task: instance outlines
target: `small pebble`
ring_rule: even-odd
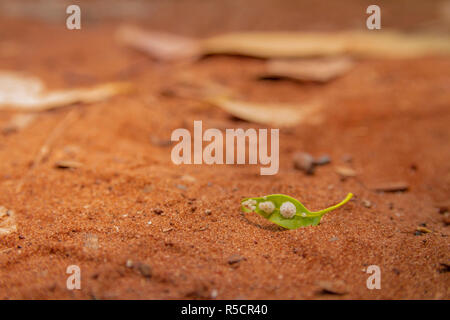
[[[331,242],[337,241],[340,239],[337,237],[333,237],[328,240]]]
[[[326,155],[324,155],[314,160],[314,164],[317,165],[325,165],[330,163],[331,161],[331,160],[330,156]]]
[[[235,254],[231,255],[228,259],[228,264],[232,265],[240,262],[241,261],[246,259],[246,258],[241,256],[237,254]]]
[[[303,152],[296,152],[293,157],[294,168],[304,171],[305,173],[310,175],[314,173],[314,159],[310,154]]]
[[[209,209],[206,209],[205,212],[206,215],[211,215],[212,213],[213,212]]]
[[[211,295],[210,295],[212,299],[213,299],[217,298],[218,294],[218,290],[214,289],[211,291]]]
[[[152,208],[152,212],[158,215],[164,214],[163,213],[164,211],[162,209],[158,208],[154,208],[153,210]]]
[[[144,277],[149,278],[152,276],[152,271],[150,266],[146,264],[142,263],[141,262],[138,266],[138,269],[139,271]]]
[[[363,199],[362,202],[363,206],[367,208],[371,208],[372,207],[372,203],[368,200]]]
[[[132,268],[133,266],[133,261],[129,259],[126,261],[126,267],[128,268]]]

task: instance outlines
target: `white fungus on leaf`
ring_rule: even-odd
[[[292,203],[293,202],[287,201],[283,203],[280,208],[280,214],[285,218],[290,219],[294,217],[296,213],[296,206]]]
[[[257,201],[252,199],[249,199],[245,201],[241,204],[244,206],[244,207],[252,211],[254,211],[256,209],[256,205]]]
[[[274,203],[270,201],[264,201],[266,202],[261,202],[259,205],[259,209],[268,214],[272,213],[274,211],[275,207]]]

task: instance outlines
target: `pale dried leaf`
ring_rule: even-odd
[[[14,232],[17,231],[17,228],[15,220],[15,215],[14,211],[8,209],[2,206],[0,206],[0,236],[2,235],[6,235]]]
[[[282,127],[289,127],[303,122],[316,123],[320,120],[320,116],[318,113],[320,106],[318,103],[313,103],[302,105],[289,105],[272,103],[272,104],[246,102],[224,98],[212,98],[207,100],[208,102],[221,108],[237,118],[251,122]]]
[[[351,69],[354,64],[350,58],[346,57],[329,57],[327,58],[301,59],[277,59],[268,61],[265,73],[264,72],[263,77],[267,77],[286,78],[303,81],[308,81],[327,82],[345,73]]]
[[[281,58],[304,57],[323,55],[335,55],[340,54],[345,51],[345,42],[340,38],[334,38],[332,34],[302,33],[280,32],[246,32],[244,33],[231,33],[217,36],[206,39],[202,42],[202,46],[204,54],[234,54],[264,58],[272,58],[277,57]]]
[[[236,54],[264,58],[285,58],[308,57],[342,55],[347,54],[366,57],[413,57],[431,54],[450,54],[450,38],[446,36],[420,35],[408,35],[391,31],[372,32],[368,31],[346,31],[331,33],[311,32],[307,33],[301,32],[255,32],[231,33],[208,38],[202,41],[201,45],[203,54]]]
[[[240,32],[223,34],[200,40],[158,32],[144,31],[134,27],[125,26],[120,28],[118,32],[118,40],[124,44],[145,52],[160,60],[171,60],[194,59],[202,55],[215,54],[233,54],[264,58],[293,58],[344,55],[349,54],[354,56],[371,57],[414,57],[432,54],[450,54],[450,37],[446,35],[415,34],[409,35],[393,31],[359,31],[327,32]]]
[[[336,173],[343,177],[352,177],[356,176],[356,171],[349,167],[343,166],[336,166],[335,169]]]
[[[416,229],[416,231],[418,231],[424,233],[432,233],[433,231],[427,228],[422,226],[418,226]]]
[[[346,285],[343,281],[339,280],[335,281],[318,281],[317,284],[321,289],[319,292],[321,294],[326,294],[343,295],[349,292],[349,291]]]
[[[145,31],[133,26],[121,26],[118,30],[117,35],[118,41],[123,44],[144,52],[156,59],[166,61],[189,59],[197,58],[201,55],[200,50],[199,43],[197,40],[167,33],[152,31]]]
[[[379,192],[401,192],[406,191],[409,189],[409,185],[407,182],[403,181],[396,181],[392,182],[386,182],[375,185],[370,188],[372,189]]]
[[[69,105],[76,103],[91,103],[101,101],[115,95],[129,91],[132,87],[126,83],[109,83],[103,84],[90,88],[74,89],[60,90],[45,92],[43,83],[39,79],[18,73],[10,72],[0,72],[0,109],[9,109],[27,111],[41,111]]]
[[[55,163],[55,167],[61,169],[71,169],[80,168],[82,165],[82,163],[72,160],[60,160],[56,162]]]

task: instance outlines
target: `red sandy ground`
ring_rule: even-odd
[[[448,200],[450,192],[450,110],[449,105],[450,61],[448,57],[427,57],[409,60],[363,60],[347,75],[325,85],[303,84],[286,81],[259,81],[254,78],[263,68],[263,60],[235,57],[209,57],[191,65],[175,66],[158,63],[141,54],[120,46],[114,40],[113,33],[118,24],[88,24],[79,32],[69,33],[62,25],[3,18],[0,24],[0,36],[9,43],[1,52],[0,69],[23,70],[41,77],[52,88],[87,86],[107,81],[127,80],[138,86],[136,92],[91,105],[77,105],[39,114],[35,122],[19,132],[0,136],[0,204],[16,212],[18,231],[0,239],[0,299],[158,299],[211,298],[215,291],[218,299],[391,299],[414,298],[449,299],[449,230],[434,203]],[[194,120],[203,120],[204,128],[256,128],[260,126],[231,119],[227,113],[185,96],[196,90],[181,84],[186,79],[213,79],[250,101],[300,102],[316,97],[326,105],[325,122],[319,125],[304,125],[280,132],[280,172],[275,176],[259,176],[259,166],[174,166],[170,159],[171,147],[154,144],[155,139],[168,140],[173,129],[180,127],[192,128]],[[354,192],[356,198],[342,208],[325,216],[319,226],[285,232],[254,214],[240,214],[240,200],[244,197],[278,193],[290,194],[312,210],[318,210],[342,200],[348,192]],[[312,177],[292,168],[292,154],[297,151],[307,151],[314,155],[329,154],[333,164],[320,167]],[[27,176],[31,163],[51,132],[72,109],[75,117],[52,144],[50,155]],[[402,193],[377,193],[369,189],[374,183],[404,181],[410,184],[410,191]],[[66,267],[74,264],[81,267],[82,289],[71,291],[66,289]],[[365,268],[370,265],[379,265],[382,273],[381,290],[367,290]],[[83,162],[82,168],[70,170],[54,169],[54,162],[63,158]],[[356,170],[357,177],[341,181],[333,166],[346,164]],[[138,267],[126,268],[126,260],[150,266],[152,277],[145,277]],[[342,295],[323,294],[321,281],[326,281]],[[434,232],[421,235],[413,234],[422,222]],[[5,125],[14,113],[1,111],[0,125]],[[229,257],[237,254],[245,259],[233,265],[228,264]],[[98,248],[92,248],[85,241],[89,238],[98,238]],[[192,26],[186,33],[205,35]],[[15,193],[19,182],[24,181],[22,191]],[[362,200],[370,200],[372,208],[365,207]],[[153,212],[156,207],[164,210],[161,216]],[[417,20],[399,19],[399,24]],[[350,154],[352,162],[344,162]]]

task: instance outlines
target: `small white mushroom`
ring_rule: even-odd
[[[272,213],[274,211],[275,207],[274,203],[270,201],[264,201],[266,202],[261,202],[259,205],[259,209],[268,214]]]
[[[285,218],[290,219],[294,217],[296,213],[296,208],[294,204],[292,202],[288,201],[282,204],[280,208],[280,214]]]

